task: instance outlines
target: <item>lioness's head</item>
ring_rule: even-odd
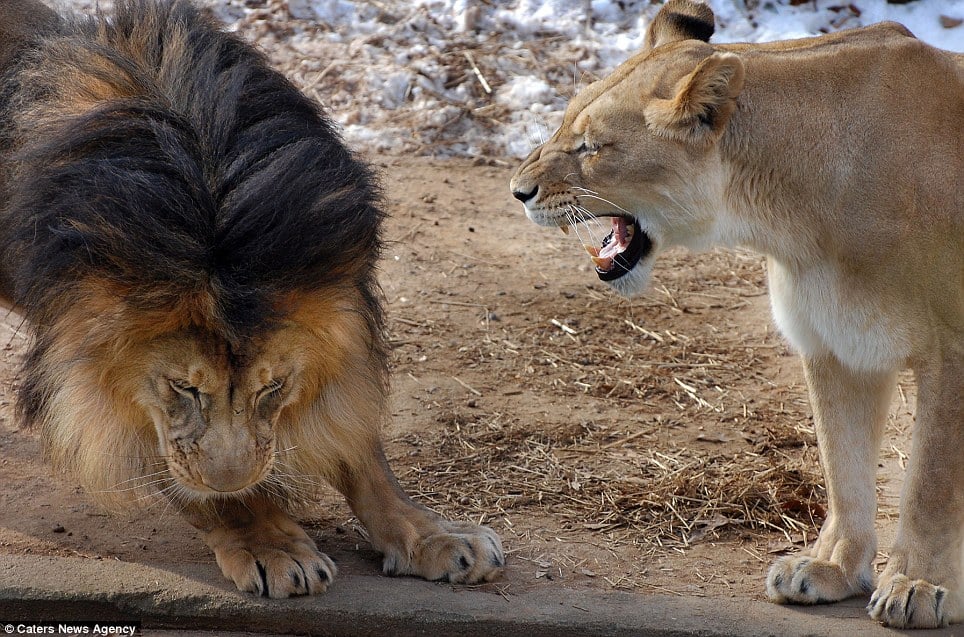
[[[713,242],[717,231],[712,202],[721,200],[722,172],[717,144],[734,110],[743,82],[743,64],[736,55],[716,52],[706,43],[714,29],[714,15],[706,5],[688,0],[669,0],[650,25],[644,50],[617,68],[609,77],[592,84],[570,102],[559,130],[523,162],[509,183],[514,196],[523,202],[527,216],[538,225],[563,227],[598,217],[611,218],[612,231],[597,245],[586,245],[600,278],[626,296],[644,290],[656,255],[665,247],[676,245],[701,247]]]

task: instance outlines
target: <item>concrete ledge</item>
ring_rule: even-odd
[[[414,636],[586,637],[599,635],[712,636],[732,635],[763,636],[843,635],[850,637],[899,635],[872,622],[863,609],[864,599],[823,607],[782,607],[762,602],[706,598],[687,598],[547,588],[509,596],[412,579],[355,575],[338,579],[325,596],[272,601],[236,592],[212,565],[158,567],[108,560],[0,555],[0,622],[67,619],[137,619],[144,627],[229,630],[303,635]],[[931,636],[964,634],[964,627],[915,634]]]

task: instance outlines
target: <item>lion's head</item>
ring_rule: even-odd
[[[117,287],[90,279],[73,290],[80,301],[65,307],[62,315],[39,332],[36,347],[27,361],[22,407],[29,421],[40,421],[47,455],[56,465],[69,469],[108,506],[148,497],[158,489],[177,501],[198,503],[265,489],[294,503],[312,495],[318,476],[335,475],[337,467],[327,467],[324,450],[344,443],[331,437],[357,435],[339,430],[319,408],[331,409],[330,392],[370,405],[372,424],[380,418],[382,387],[377,335],[357,291],[333,288],[292,296],[281,319],[240,339],[226,338],[224,328],[198,314],[198,301],[189,298],[172,310],[153,311],[131,306]],[[351,387],[342,387],[345,376],[354,379]]]
[[[188,3],[126,2],[109,21],[63,21],[27,52],[17,73],[8,74],[0,134],[9,144],[0,156],[7,200],[0,212],[1,279],[36,335],[25,361],[18,405],[23,422],[39,427],[47,456],[111,504],[146,497],[158,490],[197,503],[262,490],[282,500],[305,499],[324,477],[340,475],[332,449],[368,450],[384,406],[385,365],[380,305],[374,277],[382,215],[375,176],[346,149],[319,108],[271,68],[260,54],[206,20]],[[160,37],[136,26],[141,19],[155,24]]]
[[[644,50],[617,68],[610,76],[592,84],[570,102],[559,130],[524,161],[511,180],[512,194],[524,204],[527,216],[538,225],[567,227],[592,218],[610,217],[611,232],[600,244],[586,245],[595,263],[598,276],[626,296],[644,290],[657,253],[673,244],[701,248],[718,240],[713,203],[721,200],[723,173],[717,144],[734,109],[743,83],[743,64],[736,55],[717,52],[706,43],[714,29],[714,15],[705,4],[683,0],[672,0],[663,7],[650,26]]]

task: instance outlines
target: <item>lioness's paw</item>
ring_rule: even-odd
[[[264,597],[285,598],[290,596],[318,594],[326,591],[337,572],[337,568],[328,556],[318,551],[310,539],[273,540],[263,542],[235,543],[227,547],[215,550],[217,562],[225,576],[233,581],[240,590],[254,593]]]
[[[851,585],[840,566],[831,562],[803,556],[787,556],[776,561],[769,570],[766,582],[766,589],[769,599],[776,603],[817,604],[834,602],[861,594],[869,593],[872,587],[870,576],[859,577],[856,585]]]
[[[437,533],[424,536],[418,542],[410,556],[404,556],[392,551],[386,552],[383,564],[383,571],[388,574],[407,575],[417,575],[433,581],[438,580],[456,583],[473,583],[493,580],[505,566],[505,556],[498,536],[491,528],[472,524],[443,521],[440,525]]]
[[[946,626],[948,622],[947,606],[948,590],[920,579],[912,580],[904,575],[895,575],[883,581],[874,593],[867,608],[871,617],[887,626],[895,628],[933,628]]]

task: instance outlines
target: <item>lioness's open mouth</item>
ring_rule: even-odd
[[[612,225],[612,230],[602,241],[602,245],[598,247],[586,245],[586,249],[591,256],[599,278],[604,281],[613,281],[623,276],[632,270],[635,266],[652,248],[652,241],[646,232],[641,230],[634,219],[618,216],[611,217]]]

